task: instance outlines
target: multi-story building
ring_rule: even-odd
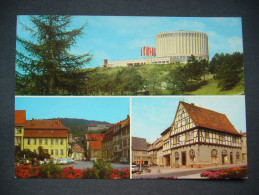
[[[53,158],[68,158],[68,129],[63,125],[59,119],[57,120],[26,120],[26,113],[23,109],[23,111],[15,111],[15,145],[20,145],[22,149],[28,149],[32,151],[37,153],[40,145],[43,148],[45,152],[49,153]]]
[[[104,137],[104,134],[86,134],[86,146],[88,158],[99,158],[103,155],[98,154],[101,152],[98,150],[102,150],[102,141]],[[90,144],[92,143],[97,143],[95,144]],[[93,147],[90,147],[91,146]]]
[[[128,115],[126,119],[115,124],[114,125],[109,131],[104,134],[104,138],[102,142],[103,151],[103,155],[107,158],[108,158],[112,159],[116,161],[120,161],[123,157],[123,159],[127,159],[129,162],[130,152],[130,118]]]
[[[148,149],[149,159],[149,163],[151,163],[153,165],[158,165],[160,166],[164,164],[163,161],[163,141],[162,137],[160,138],[159,138],[151,144],[149,145]]]
[[[112,125],[114,124],[89,124],[88,127],[88,131],[95,131],[108,129],[114,126]]]
[[[170,166],[170,158],[171,154],[170,141],[170,127],[168,128],[164,131],[161,134],[163,141],[163,160],[164,166]]]
[[[109,131],[104,134],[104,139],[103,137],[102,145],[103,157],[106,158],[112,159],[114,158],[113,153],[113,129],[112,127]]]
[[[24,110],[16,110],[15,113],[15,134],[14,132],[15,138],[15,144],[16,146],[20,146],[22,151],[24,147],[24,128],[26,117],[26,111]]]
[[[230,122],[225,114],[220,113],[180,101],[176,112],[174,120],[170,128],[170,143],[169,141],[171,152],[170,165],[173,167],[183,166],[198,167],[221,164],[235,164],[242,163],[241,154],[241,135]]]
[[[147,142],[145,138],[133,137],[132,138],[132,163],[135,164],[140,164],[140,163],[144,165],[148,165],[149,163],[149,159],[148,146]]]
[[[122,158],[125,158],[129,160],[130,152],[130,118],[128,115],[126,119],[115,124],[113,128],[113,152],[115,160],[118,161]]]

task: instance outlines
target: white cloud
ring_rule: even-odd
[[[239,51],[243,52],[243,46],[242,39],[240,37],[234,36],[235,37],[231,37],[227,39],[227,41],[229,45],[230,50],[232,50],[232,52]]]

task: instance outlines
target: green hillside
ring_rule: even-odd
[[[88,132],[87,129],[89,124],[111,124],[105,121],[99,121],[83,119],[69,118],[59,118],[59,119],[65,127],[67,127],[69,131],[70,134],[71,132],[73,136],[82,136],[86,134],[87,133],[94,133],[92,132]],[[51,119],[47,119],[50,120],[57,120],[57,118],[53,118]],[[99,133],[101,132],[97,132],[95,133]]]

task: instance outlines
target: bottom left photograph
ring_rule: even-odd
[[[15,178],[49,178],[72,179],[130,179],[130,98],[126,97],[45,97],[31,97],[15,97],[15,130],[14,134],[15,156]]]

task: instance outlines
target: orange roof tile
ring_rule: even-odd
[[[67,130],[67,128],[63,125],[62,125],[60,120],[59,122],[56,120],[26,120],[24,126],[25,130],[30,130],[28,129],[32,130],[41,129],[41,130],[45,129],[49,129],[54,130],[54,129],[59,130]]]
[[[46,130],[25,130],[24,133],[24,137],[33,138],[39,137],[40,138],[64,138],[68,137],[68,131],[66,130],[48,130],[44,129]]]
[[[87,140],[90,141],[102,141],[104,136],[103,134],[87,134]]]
[[[80,145],[76,144],[72,147],[72,151],[76,152],[77,153],[83,153],[84,151],[84,150]]]
[[[24,110],[15,110],[15,123],[16,127],[18,125],[24,125],[26,118],[26,111]]]
[[[205,128],[212,129],[220,131],[229,133],[236,134],[240,135],[233,125],[231,123],[225,114],[220,113],[210,110],[200,107],[196,106],[193,104],[189,104],[184,102],[180,102],[184,107],[195,124],[197,126],[203,127]]]
[[[100,141],[93,141],[95,142],[90,142],[90,149],[93,150],[102,150],[102,142]]]

